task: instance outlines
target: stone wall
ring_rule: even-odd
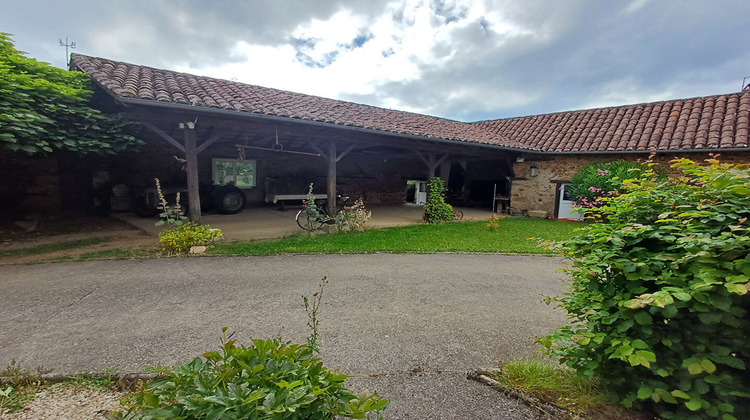
[[[513,165],[516,176],[512,183],[511,206],[514,211],[526,212],[536,210],[546,212],[554,217],[556,194],[555,188],[559,185],[553,181],[569,181],[572,177],[581,167],[593,162],[610,161],[621,159],[631,161],[646,160],[649,153],[639,154],[555,155],[547,158],[529,159]],[[709,158],[708,153],[658,153],[653,160],[669,174],[675,173],[669,167],[669,161],[676,157],[692,159],[697,162],[701,162],[705,159]],[[750,163],[750,152],[723,152],[718,158],[724,162],[731,163]],[[536,165],[539,174],[534,177],[530,176],[530,165]]]
[[[58,170],[58,162],[56,158],[39,155],[33,156],[20,152],[0,151],[0,212],[0,216],[5,220],[19,220],[25,217],[53,216],[60,213],[60,196]]]

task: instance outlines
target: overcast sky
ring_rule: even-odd
[[[345,1],[323,0],[212,1],[110,0],[0,0],[0,32],[12,33],[17,48],[40,60],[65,68],[65,47],[58,46],[58,38],[77,42],[74,52],[142,65],[240,81],[252,84],[466,121],[501,118],[735,92],[750,73],[750,0],[541,0],[491,1],[449,0]]]

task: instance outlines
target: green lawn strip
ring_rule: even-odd
[[[494,375],[494,379],[509,387],[548,403],[553,404],[578,415],[594,415],[598,418],[639,418],[640,413],[632,412],[617,404],[612,403],[607,400],[605,391],[597,380],[587,377],[579,377],[575,371],[564,366],[553,364],[549,361],[531,360],[513,360],[501,366],[501,372]]]
[[[92,237],[94,238],[89,238],[70,241],[58,242],[34,246],[33,247],[9,249],[5,250],[0,250],[0,257],[13,257],[33,255],[42,254],[66,250],[78,248],[111,241],[111,237]]]
[[[542,219],[508,218],[500,221],[499,227],[493,230],[488,227],[486,221],[448,223],[437,225],[426,224],[371,230],[364,232],[350,232],[327,235],[315,235],[299,234],[275,241],[251,242],[235,242],[219,243],[210,250],[210,254],[236,256],[267,255],[293,253],[329,253],[344,254],[385,252],[392,253],[480,252],[485,253],[548,254],[552,252],[538,246],[538,241],[528,238],[537,238],[549,241],[563,240],[572,236],[577,224]]]
[[[146,257],[154,255],[154,252],[121,248],[113,249],[89,252],[76,255],[65,256],[56,258],[52,261],[58,262],[79,261],[102,259],[125,259]]]

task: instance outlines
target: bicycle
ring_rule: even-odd
[[[453,216],[455,221],[459,221],[462,220],[464,215],[462,211],[460,210],[453,209],[452,212]]]
[[[303,208],[296,214],[295,219],[299,227],[304,230],[312,232],[321,228],[325,224],[329,224],[335,220],[333,217],[329,216],[326,207],[327,200],[315,200],[315,210],[311,209],[305,204],[303,204]],[[340,210],[345,208],[349,197],[347,196],[338,195],[336,200],[342,203]]]

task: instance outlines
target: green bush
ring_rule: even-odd
[[[571,179],[570,193],[574,198],[576,206],[586,209],[603,205],[605,199],[623,192],[623,184],[626,180],[639,177],[647,167],[639,163],[622,160],[607,162],[595,162],[581,168]]]
[[[573,263],[567,271],[571,279],[570,289],[555,299],[573,322],[538,340],[550,353],[585,376],[598,376],[623,405],[650,408],[666,419],[713,418],[728,420],[740,418],[750,412],[750,376],[746,370],[750,352],[750,320],[748,316],[750,280],[750,170],[747,165],[728,165],[711,158],[705,167],[686,159],[673,160],[673,167],[682,171],[684,176],[669,180],[662,179],[649,168],[640,179],[624,182],[624,194],[608,199],[601,208],[592,210],[610,222],[590,224],[582,228],[578,236],[564,243],[560,248]]]
[[[170,229],[165,229],[159,233],[159,239],[162,249],[168,253],[172,254],[177,253],[187,253],[192,246],[209,245],[214,239],[222,237],[221,231],[217,229],[212,229],[207,225],[199,225],[192,222],[189,222]]]
[[[198,358],[174,370],[161,370],[163,377],[149,384],[133,401],[127,413],[119,414],[120,418],[129,420],[146,419],[332,419],[336,416],[360,419],[366,418],[368,412],[382,412],[389,403],[374,393],[364,393],[356,397],[345,386],[346,375],[328,370],[314,354],[310,346],[293,344],[279,340],[252,340],[253,345],[249,347],[236,345],[224,328],[221,351],[204,353],[204,359]]]
[[[445,202],[445,186],[443,182],[440,178],[435,177],[430,180],[429,185],[427,201],[424,207],[424,220],[430,223],[435,224],[444,222],[454,220],[453,211],[453,207]]]

